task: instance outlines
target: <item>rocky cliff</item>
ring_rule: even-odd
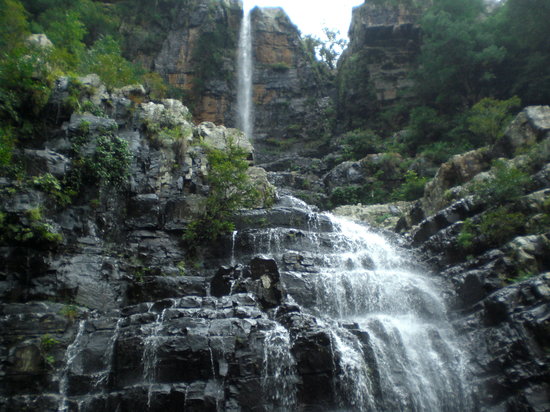
[[[330,135],[332,125],[327,116],[333,109],[333,103],[329,97],[329,86],[326,74],[317,67],[313,59],[305,51],[299,31],[281,8],[255,8],[252,12],[252,38],[254,54],[254,74],[253,78],[254,88],[255,143],[263,156],[269,158],[269,148],[273,151],[308,151],[304,145],[310,144],[310,151],[315,152],[320,140]]]
[[[414,65],[420,46],[421,35],[418,23],[423,7],[414,3],[401,2],[397,4],[378,2],[367,2],[362,5],[354,8],[351,26],[349,32],[350,42],[348,48],[341,57],[338,66],[338,112],[339,118],[347,129],[364,126],[377,110],[395,101],[412,85],[409,75]]]
[[[183,91],[186,101],[192,103],[193,114],[197,122],[205,121],[232,126],[237,124],[237,88],[236,66],[239,31],[243,17],[242,3],[236,0],[222,1],[193,0],[185,2],[158,4],[156,13],[163,17],[157,21],[142,21],[139,16],[130,15],[121,30],[126,40],[126,53],[132,60],[140,62],[163,76],[173,86]],[[299,31],[281,8],[257,8],[252,12],[253,40],[255,127],[259,155],[269,155],[263,148],[267,145],[274,152],[294,146],[300,151],[303,141],[323,136],[328,137],[332,124],[326,120],[326,113],[333,110],[332,102],[328,97],[329,93],[326,73],[315,66],[314,59],[305,52]]]

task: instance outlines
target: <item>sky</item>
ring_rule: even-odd
[[[333,30],[336,29],[340,31],[341,37],[347,37],[347,34],[351,20],[352,7],[363,4],[364,0],[243,0],[245,12],[251,9],[255,6],[266,7],[282,7],[293,22],[303,34],[312,34],[322,38],[322,28],[327,27]]]

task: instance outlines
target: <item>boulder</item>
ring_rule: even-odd
[[[45,173],[49,173],[58,178],[62,178],[70,168],[71,161],[65,156],[51,150],[39,150],[25,149],[24,154],[25,154],[24,159],[27,173],[32,176],[41,175]]]
[[[532,145],[538,141],[550,136],[550,106],[529,106],[519,113],[506,130],[503,137],[492,146],[493,157],[510,157],[514,156],[517,150]]]
[[[223,126],[217,126],[209,122],[204,122],[198,126],[196,132],[200,140],[209,146],[218,149],[223,150],[227,147],[229,143],[236,145],[245,151],[248,155],[249,159],[252,159],[254,149],[251,143],[243,133],[236,129],[229,129]]]
[[[426,186],[424,196],[421,200],[424,211],[426,216],[432,215],[447,206],[453,199],[446,195],[450,189],[456,186],[461,185],[469,181],[480,173],[490,168],[491,156],[486,148],[482,148],[462,154],[453,156],[450,160],[442,164],[435,176]]]
[[[369,225],[391,230],[396,230],[398,224],[401,219],[409,214],[413,206],[413,202],[395,202],[393,203],[374,205],[348,205],[340,206],[332,210],[335,215],[347,217],[353,220],[369,224]]]

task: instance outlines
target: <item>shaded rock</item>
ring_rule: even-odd
[[[467,153],[453,156],[450,160],[442,164],[435,176],[431,181],[426,184],[424,196],[421,200],[425,215],[428,216],[437,212],[448,205],[452,199],[447,196],[447,191],[456,186],[461,185],[469,181],[481,172],[488,170],[490,166],[491,156],[485,148],[481,148]]]
[[[492,148],[493,156],[498,157],[513,157],[518,149],[530,146],[539,141],[549,136],[550,128],[550,106],[529,106],[519,113],[506,130],[503,138],[498,140]]]
[[[58,178],[62,178],[70,168],[70,160],[62,154],[49,150],[37,150],[25,149],[25,162],[26,170],[29,175],[40,175],[45,173],[49,173]]]

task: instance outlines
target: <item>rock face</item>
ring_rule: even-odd
[[[168,2],[154,5],[155,11],[161,18],[159,22],[149,21],[142,22],[139,16],[133,14],[136,10],[129,11],[129,20],[122,28],[122,33],[126,40],[126,52],[131,60],[140,62],[163,76],[173,86],[182,90],[189,101],[194,103],[194,115],[197,122],[207,121],[219,124],[232,124],[233,106],[236,96],[235,62],[239,27],[242,14],[242,3],[237,0],[219,1],[193,0],[186,2]]]
[[[132,60],[141,62],[163,76],[173,86],[182,90],[187,100],[193,103],[193,114],[197,122],[210,122],[234,127],[237,123],[237,82],[236,71],[239,30],[243,17],[242,2],[237,0],[223,1],[194,0],[186,2],[179,2],[168,9],[162,4],[154,6],[163,18],[158,27],[152,22],[140,22],[139,16],[133,16],[122,29],[126,42],[126,52]],[[326,112],[332,110],[332,102],[329,96],[327,76],[315,66],[312,57],[305,52],[299,32],[281,8],[255,8],[252,12],[252,31],[254,71],[253,80],[253,91],[255,107],[255,134],[260,157],[265,156],[264,145],[270,143],[272,148],[296,146],[296,150],[304,150],[302,140],[327,134],[331,126],[326,119]]]
[[[460,334],[466,337],[474,355],[475,371],[475,385],[485,388],[481,393],[480,404],[486,411],[517,410],[544,411],[550,409],[549,385],[550,376],[548,346],[550,318],[549,283],[550,257],[550,243],[549,208],[550,183],[546,178],[550,155],[550,106],[537,106],[524,109],[510,125],[503,138],[490,147],[454,157],[442,166],[415,210],[418,215],[428,216],[412,229],[412,241],[424,251],[427,260],[439,273],[441,278],[451,282],[451,300],[459,311],[454,320]],[[482,197],[475,195],[465,196],[476,181],[490,182],[495,176],[494,168],[490,169],[490,160],[501,157],[500,162],[520,168],[531,176],[529,183],[523,183],[515,197],[501,199]],[[471,231],[477,225],[483,225],[483,231]],[[505,219],[498,220],[499,214],[508,212]],[[520,219],[520,225],[513,218]]]
[[[306,53],[298,30],[281,8],[256,8],[251,12],[254,71],[253,79],[254,125],[255,144],[261,152],[266,143],[277,146],[289,148],[296,145],[295,151],[304,151],[303,141],[310,137],[315,137],[317,142],[321,136],[330,130],[326,122],[325,112],[331,109],[332,102],[328,96],[329,91],[326,78],[315,68],[311,57]]]
[[[351,27],[349,32],[350,40],[349,46],[340,59],[338,70],[338,116],[348,129],[362,126],[371,114],[382,106],[389,104],[411,85],[408,75],[414,67],[414,62],[420,48],[420,30],[417,24],[423,7],[419,5],[413,7],[402,3],[398,5],[384,4],[380,2],[367,2],[362,5],[354,8]]]

